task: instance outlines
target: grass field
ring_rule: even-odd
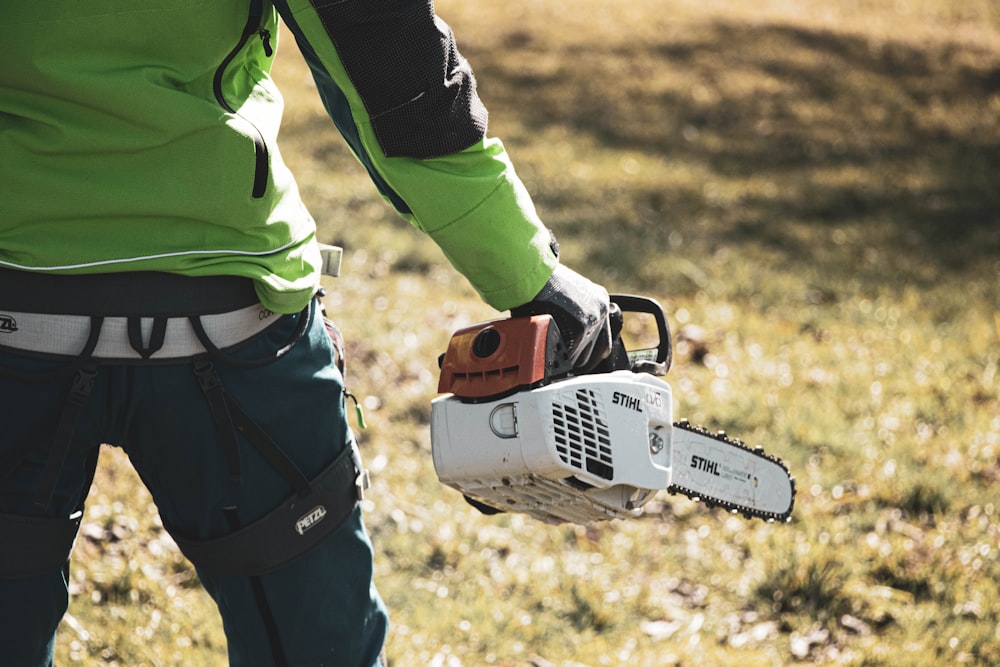
[[[288,103],[283,149],[326,241],[345,246],[344,276],[331,284],[329,303],[349,340],[349,383],[368,411],[362,449],[375,481],[366,503],[380,589],[393,614],[389,650],[392,667],[561,667],[713,665],[1000,665],[1000,10],[993,0],[801,0],[642,0],[618,4],[546,0],[476,3],[443,0],[437,5],[477,72],[494,134],[503,138],[543,217],[559,234],[565,262],[615,291],[642,293],[660,299],[682,340],[670,375],[677,415],[742,437],[785,459],[799,483],[794,519],[787,526],[744,521],[678,498],[657,498],[642,519],[586,526],[550,527],[518,516],[482,517],[435,480],[426,425],[436,386],[436,359],[457,327],[497,316],[478,301],[427,240],[393,216],[329,126],[290,38],[281,44],[277,73]],[[224,666],[226,644],[213,608],[118,451],[106,450],[74,555],[71,609],[58,638],[57,664]]]

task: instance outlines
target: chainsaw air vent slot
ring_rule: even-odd
[[[566,485],[581,491],[588,491],[597,487],[584,481],[580,480],[572,476],[561,479]]]
[[[470,371],[465,372],[459,371],[451,373],[454,380],[461,382],[488,382],[494,378],[503,378],[512,375],[516,375],[520,370],[520,366],[512,366],[508,367]]]
[[[609,481],[614,477],[610,438],[607,423],[595,392],[588,389],[579,389],[574,394],[575,401],[552,403],[553,415],[554,437],[557,453],[564,464]]]

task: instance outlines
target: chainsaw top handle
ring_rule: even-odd
[[[627,369],[636,372],[644,372],[661,376],[666,374],[672,364],[672,344],[670,331],[663,308],[656,300],[648,297],[626,294],[610,294],[610,302],[618,307],[611,310],[613,339],[611,355],[591,372],[607,372],[611,370]],[[652,315],[657,325],[658,344],[655,348],[631,350],[626,349],[621,337],[625,313],[642,313]]]

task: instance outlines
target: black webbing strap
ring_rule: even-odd
[[[242,482],[242,466],[237,433],[242,434],[255,449],[291,486],[296,493],[303,494],[309,490],[309,480],[266,432],[249,417],[232,399],[225,390],[212,362],[202,357],[194,362],[194,372],[205,395],[226,457],[229,473],[230,493],[224,507],[236,507],[235,497]]]
[[[294,494],[279,507],[260,519],[228,535],[208,540],[190,539],[166,527],[186,557],[204,571],[237,576],[257,576],[276,569],[311,550],[339,528],[351,514],[362,497],[362,481],[365,477],[356,445],[352,442],[328,467],[309,483],[308,493]]]
[[[239,487],[242,481],[242,471],[237,433],[228,407],[228,403],[224,388],[211,360],[203,358],[194,361],[194,371],[202,391],[206,397],[227,462],[229,488],[225,496],[224,507],[235,507]]]
[[[131,347],[144,359],[148,359],[163,347],[165,340],[167,321],[167,317],[157,317],[153,319],[149,342],[145,343],[142,336],[141,327],[141,319],[136,317],[128,317],[127,322],[127,333]]]
[[[97,365],[91,360],[91,356],[98,342],[104,318],[99,316],[90,317],[90,329],[87,341],[76,362],[78,366],[69,392],[57,422],[41,482],[34,497],[35,504],[43,508],[48,507],[58,484],[60,472],[70,449],[79,417],[89,400],[94,381],[97,376]]]
[[[78,370],[73,380],[71,388],[59,417],[44,470],[42,480],[34,497],[35,504],[43,508],[48,507],[57,486],[61,470],[70,448],[78,419],[89,399],[97,372],[96,365],[86,365]]]
[[[0,367],[0,377],[8,378],[23,382],[54,382],[74,373],[78,373],[84,367],[90,368],[90,357],[97,345],[103,324],[104,317],[91,317],[88,338],[81,353],[69,363],[54,370],[40,373],[19,371],[12,368]],[[27,438],[23,444],[5,457],[0,459],[0,482],[10,477],[33,450],[43,446]],[[66,429],[71,422],[61,419]],[[40,490],[37,495],[41,497],[44,492]],[[0,280],[4,276],[0,272]],[[78,375],[74,383],[79,381]],[[75,429],[75,419],[72,424]]]
[[[258,425],[230,398],[228,394],[224,394],[225,401],[233,424],[238,432],[245,436],[258,452],[292,487],[297,494],[306,494],[309,490],[309,480],[296,465],[281,449],[267,433]]]
[[[157,272],[134,272],[62,275],[0,268],[0,302],[6,310],[25,312],[94,316],[177,317],[228,312],[259,303],[253,280],[232,276],[207,276],[193,277]]]
[[[202,357],[194,361],[194,372],[205,395],[228,463],[230,489],[222,507],[234,532],[218,538],[205,540],[187,538],[171,528],[167,528],[184,554],[198,567],[207,571],[239,576],[257,576],[277,568],[310,550],[343,524],[362,498],[367,479],[356,444],[352,441],[334,461],[313,480],[309,480],[272,438],[244,412],[227,393],[210,357]],[[241,479],[240,443],[237,434],[243,435],[250,444],[290,485],[293,494],[276,509],[248,526],[236,528],[235,511]]]
[[[285,667],[289,665],[278,625],[261,576],[250,576],[248,580],[256,606],[266,633],[271,654],[275,667]],[[243,527],[235,508],[224,511],[231,530],[236,531]]]
[[[299,313],[296,328],[283,346],[274,352],[258,359],[240,359],[217,347],[208,335],[200,318],[196,316],[188,317],[189,321],[199,341],[207,351],[210,358],[218,360],[230,366],[241,368],[255,368],[275,362],[293,349],[298,342],[305,336],[311,317],[311,311],[316,298]]]

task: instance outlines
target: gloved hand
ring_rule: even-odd
[[[611,308],[608,291],[561,264],[556,267],[547,284],[532,301],[511,310],[512,316],[519,317],[528,315],[549,314],[557,325],[569,350],[570,361],[574,369],[581,371],[589,371],[606,357],[611,350],[612,336],[609,316]]]

